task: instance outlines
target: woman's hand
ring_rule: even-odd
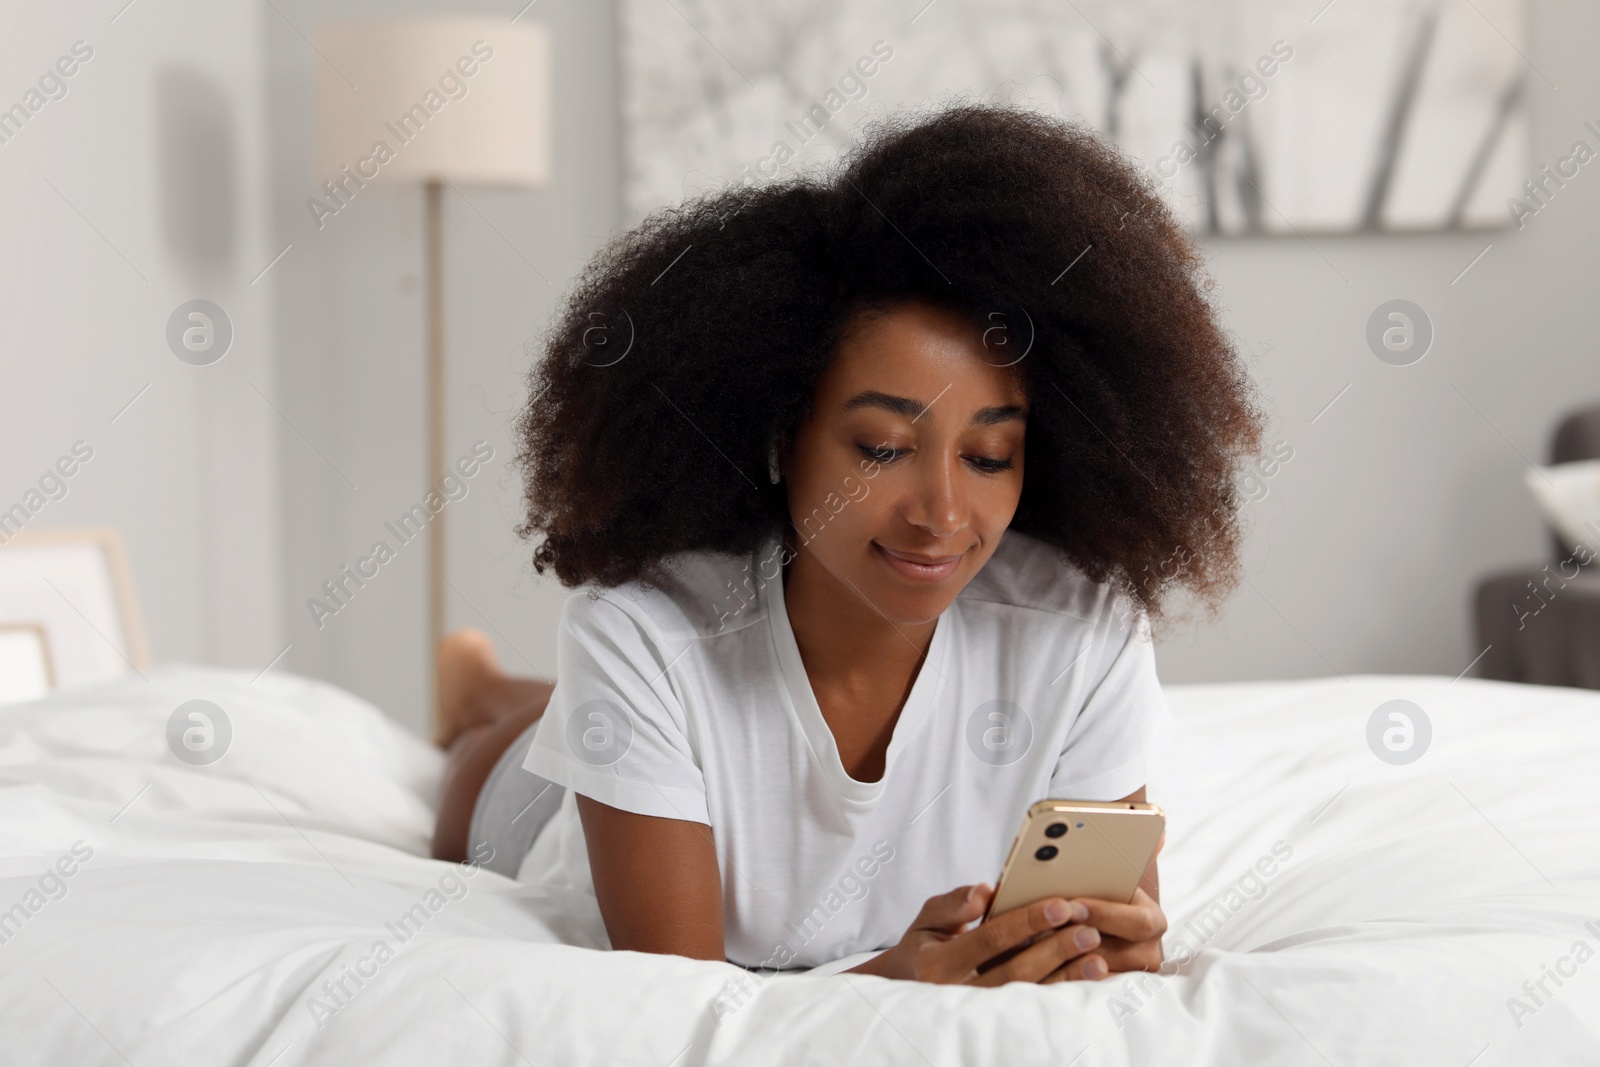
[[[1089,914],[1083,924],[1100,931],[1103,943],[1080,970],[1087,971],[1091,963],[1098,964],[1095,975],[1072,974],[1065,968],[1045,979],[1045,983],[1069,980],[1082,976],[1098,978],[1110,973],[1133,971],[1158,971],[1163,961],[1161,938],[1169,926],[1159,903],[1159,881],[1157,858],[1164,847],[1166,836],[1163,832],[1130,903],[1123,903],[1091,898],[1073,898],[1072,903],[1085,907]],[[1121,802],[1140,803],[1145,802],[1145,789],[1141,789]]]
[[[1072,968],[1062,967],[1042,981],[1049,983],[1085,977],[1102,977],[1107,973],[1134,971],[1158,971],[1163,961],[1161,937],[1167,931],[1167,920],[1160,906],[1143,888],[1138,888],[1131,903],[1126,904],[1091,898],[1076,898],[1070,902],[1087,910],[1087,918],[1081,921],[1085,927],[1099,930],[1101,941],[1093,956],[1080,962],[1079,972],[1087,970],[1090,962],[1098,961],[1104,969],[1093,975],[1074,973]]]
[[[1101,944],[1101,935],[1093,928],[1079,924],[1092,913],[1086,902],[1072,902],[1052,897],[1001,914],[969,931],[966,925],[982,917],[995,891],[988,885],[965,886],[929,899],[898,944],[850,971],[884,977],[937,983],[996,986],[1013,981],[1035,982],[1104,975],[1105,961],[1084,954]],[[1016,954],[980,974],[978,968],[1000,954],[1021,947]],[[1104,913],[1106,921],[1117,924],[1119,917]],[[1091,960],[1098,962],[1098,974],[1086,962]]]

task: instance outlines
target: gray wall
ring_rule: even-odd
[[[1175,682],[1409,672],[1457,674],[1475,657],[1469,618],[1472,583],[1487,570],[1542,558],[1547,545],[1520,476],[1525,457],[1542,461],[1553,422],[1568,407],[1600,400],[1600,365],[1591,348],[1599,313],[1589,292],[1600,211],[1600,178],[1586,170],[1523,230],[1446,236],[1228,240],[1205,244],[1227,314],[1274,418],[1270,439],[1287,441],[1295,453],[1248,512],[1247,578],[1219,616],[1164,634],[1158,657],[1164,680]],[[316,184],[307,88],[313,55],[295,31],[270,11],[266,20],[276,245],[298,242],[278,270],[282,401],[301,433],[282,435],[287,667],[339,681],[412,725],[425,722],[424,552],[412,545],[319,632],[303,602],[382,533],[382,522],[422,496],[423,424],[420,194],[362,201],[316,234],[303,203]],[[450,456],[482,437],[495,445],[497,461],[450,510],[450,623],[489,629],[512,670],[549,674],[562,589],[531,576],[527,549],[509,532],[520,510],[506,427],[523,398],[524,344],[542,330],[559,292],[619,221],[615,44],[611,4],[545,0],[523,17],[548,23],[557,39],[555,186],[538,193],[471,193],[480,215],[453,195],[447,200]],[[1600,75],[1589,58],[1600,39],[1600,13],[1571,1],[1532,3],[1528,56],[1559,88],[1533,76],[1534,156],[1528,172],[1568,151],[1600,93]],[[1430,354],[1407,369],[1381,364],[1364,345],[1365,323],[1376,305],[1400,296],[1423,305],[1438,331]],[[346,3],[279,5],[304,30],[321,18],[402,6]]]
[[[1459,674],[1478,654],[1471,623],[1473,585],[1489,570],[1548,561],[1549,543],[1521,477],[1528,461],[1546,463],[1549,438],[1562,412],[1600,402],[1600,308],[1593,297],[1600,219],[1600,167],[1591,163],[1522,229],[1453,236],[1216,241],[1206,247],[1243,351],[1261,353],[1253,372],[1277,420],[1271,436],[1291,443],[1295,458],[1267,483],[1270,495],[1249,507],[1248,577],[1217,622],[1169,635],[1158,656],[1164,679],[1182,682],[1386,672]],[[1533,154],[1526,177],[1566,154],[1579,137],[1600,149],[1583,121],[1600,118],[1600,72],[1591,59],[1600,35],[1600,8],[1567,0],[1529,4]],[[1394,298],[1412,299],[1427,311],[1437,331],[1431,352],[1411,367],[1391,367],[1375,359],[1363,341],[1366,319],[1379,304]],[[1351,387],[1325,414],[1317,415],[1348,383]]]
[[[28,529],[115,525],[126,543],[154,660],[203,661],[259,671],[282,647],[277,413],[272,273],[256,279],[275,255],[262,208],[269,194],[257,5],[176,0],[170,3],[7,5],[0,40],[0,105],[9,108],[80,39],[94,52],[65,82],[66,96],[45,103],[0,150],[0,323],[0,510],[10,509],[79,438],[94,448],[93,458],[68,481],[68,495],[39,509]],[[179,362],[165,342],[167,318],[179,305],[199,297],[222,306],[235,332],[226,357],[206,368]]]

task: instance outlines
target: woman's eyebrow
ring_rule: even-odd
[[[972,423],[979,426],[990,426],[1009,421],[1024,421],[1026,414],[1024,409],[1017,405],[988,407],[981,409],[973,416]]]
[[[916,419],[925,411],[928,405],[917,400],[886,394],[872,389],[858,394],[844,403],[844,410],[848,412],[865,407],[877,407],[907,418]]]
[[[919,400],[887,394],[872,389],[858,394],[845,402],[844,409],[850,411],[865,407],[876,407],[912,420],[919,419],[927,410],[930,405]],[[974,426],[990,426],[1009,421],[1021,421],[1025,419],[1025,410],[1017,405],[984,407],[975,413],[971,421]]]

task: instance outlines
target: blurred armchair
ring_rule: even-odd
[[[1551,529],[1552,561],[1538,568],[1525,567],[1492,575],[1479,582],[1474,595],[1477,647],[1489,646],[1479,662],[1479,677],[1497,680],[1600,689],[1600,561],[1587,552],[1576,552],[1555,529]],[[1549,461],[1552,465],[1600,458],[1600,405],[1571,413],[1560,423],[1551,444]],[[1587,547],[1592,551],[1600,548],[1590,539]]]

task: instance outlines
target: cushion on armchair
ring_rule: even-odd
[[[1565,550],[1564,559],[1575,555],[1577,563],[1584,564],[1600,553],[1600,458],[1526,469],[1524,479],[1546,522],[1553,528]]]

